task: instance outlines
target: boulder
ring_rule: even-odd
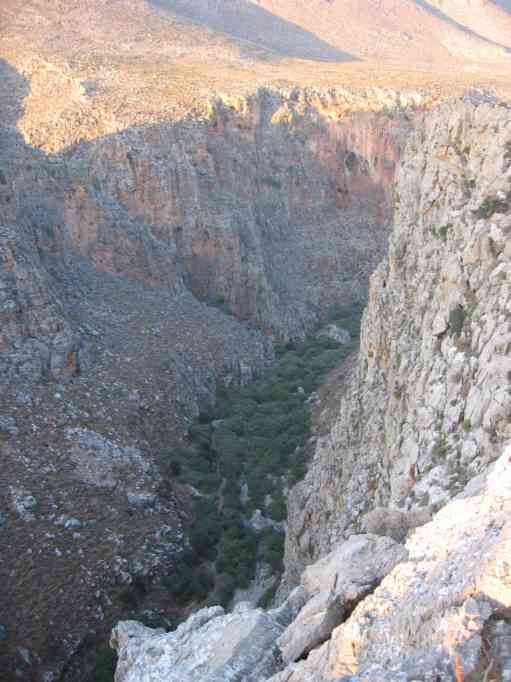
[[[284,602],[277,608],[268,612],[277,622],[285,627],[289,625],[296,617],[308,600],[308,595],[301,584],[292,591]]]
[[[34,512],[37,507],[38,503],[36,499],[30,491],[20,487],[10,486],[11,507],[18,517],[22,520],[27,522],[35,520]]]
[[[325,591],[331,592],[342,597],[346,602],[356,600],[379,582],[398,563],[406,559],[407,555],[406,549],[390,538],[367,534],[352,535],[347,541],[341,544],[326,556],[307,568],[303,571],[301,583],[310,595]]]
[[[302,582],[308,593],[314,595],[301,610],[296,618],[288,627],[279,639],[283,660],[287,663],[295,661],[328,639],[333,630],[347,617],[357,603],[375,589],[379,582],[401,561],[406,559],[408,551],[390,538],[367,535],[357,535],[350,538],[327,556],[306,569],[302,577]]]
[[[342,600],[336,597],[335,593],[327,592],[321,592],[308,601],[297,617],[278,640],[284,662],[289,663],[295,661],[328,639],[333,629],[341,623],[346,612]]]
[[[431,512],[429,508],[412,510],[405,512],[398,509],[379,507],[368,513],[362,518],[361,527],[365,532],[377,535],[385,536],[393,538],[397,542],[404,542],[410,530],[422,525],[431,520]]]
[[[19,431],[16,424],[16,420],[12,417],[6,416],[0,416],[0,436],[14,436],[18,435]]]
[[[112,633],[111,646],[116,649],[119,657],[115,678],[115,682],[153,682],[157,680],[173,682],[257,682],[268,678],[279,670],[279,658],[276,641],[283,628],[269,615],[259,609],[252,609],[243,603],[232,614],[226,614],[221,607],[214,607],[198,611],[173,632],[165,633],[161,630],[153,630],[133,621],[120,622]]]

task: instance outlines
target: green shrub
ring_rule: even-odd
[[[217,570],[221,573],[229,575],[234,579],[236,586],[246,588],[254,577],[257,548],[257,543],[255,534],[252,529],[244,527],[240,524],[237,528],[234,526],[230,528],[223,534],[218,547],[218,558],[216,564]]]
[[[508,213],[511,207],[511,193],[508,193],[505,199],[494,196],[486,197],[481,205],[473,212],[478,218],[487,219],[491,218],[496,213]]]
[[[452,224],[447,224],[440,227],[437,232],[438,237],[444,242],[447,240],[447,237],[450,231],[452,230],[453,226]]]
[[[263,534],[260,541],[260,558],[271,566],[274,572],[280,572],[283,568],[282,563],[284,552],[284,535],[272,529],[268,529]]]
[[[279,580],[275,579],[273,583],[264,593],[257,603],[257,607],[264,609],[269,609],[271,606],[279,585]]]
[[[360,324],[364,307],[364,304],[360,303],[354,303],[348,306],[345,306],[338,304],[331,306],[328,313],[328,318],[330,322],[334,323],[340,327],[347,329],[354,338],[358,337],[360,330]]]
[[[280,486],[272,492],[272,500],[269,506],[268,511],[271,518],[278,522],[283,521],[287,518],[287,508],[286,499]]]
[[[97,650],[92,675],[90,679],[92,682],[114,682],[114,675],[117,662],[117,656],[115,652],[108,647],[104,647]]]
[[[212,602],[216,604],[220,604],[225,608],[227,608],[233,596],[237,586],[234,578],[228,574],[220,574],[217,579],[215,590],[213,597]]]
[[[467,314],[465,310],[462,306],[458,306],[450,312],[449,319],[449,327],[452,333],[457,336],[461,334],[463,327]]]
[[[214,586],[214,580],[206,567],[202,565],[194,566],[196,558],[189,556],[178,562],[174,568],[171,574],[162,579],[162,584],[174,598],[178,604],[183,605],[193,600],[198,601],[205,599]]]
[[[443,437],[442,436],[435,444],[433,448],[432,453],[433,457],[437,459],[444,458],[447,454],[449,450],[448,446]]]
[[[272,176],[264,176],[260,179],[262,183],[271,187],[275,189],[280,189],[282,184],[279,178]]]

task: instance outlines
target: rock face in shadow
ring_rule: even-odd
[[[301,335],[337,301],[349,302],[364,297],[366,281],[384,251],[395,168],[401,145],[410,127],[413,108],[422,101],[377,91],[358,96],[342,91],[332,92],[260,90],[255,96],[214,100],[206,120],[133,128],[123,134],[70,150],[65,156],[70,168],[70,187],[64,200],[67,237],[74,248],[101,270],[136,277],[154,285],[187,288],[200,300],[219,305],[237,318],[253,323],[270,334],[285,337]]]
[[[53,250],[53,229],[59,218],[59,196],[62,190],[50,173],[44,155],[26,145],[15,126],[22,113],[23,100],[28,93],[28,86],[22,77],[4,61],[0,59],[0,140],[1,144],[0,163],[0,385],[5,386],[16,380],[34,381],[44,377],[63,379],[76,373],[80,341],[66,317],[58,290],[43,261],[41,250],[46,246]]]

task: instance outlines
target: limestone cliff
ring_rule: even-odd
[[[339,409],[318,441],[308,475],[290,494],[287,560],[289,574],[298,573],[304,565],[328,551],[336,541],[362,529],[364,515],[378,507],[435,512],[492,462],[511,433],[509,425],[511,402],[509,394],[511,269],[508,233],[511,228],[511,120],[507,106],[482,102],[454,101],[426,114],[408,141],[398,175],[395,194],[395,225],[390,241],[389,255],[371,277],[369,301],[364,317],[358,366],[338,399]]]
[[[65,220],[71,245],[100,270],[142,278],[147,282],[187,288],[200,300],[220,305],[238,319],[250,321],[271,334],[286,337],[300,335],[323,315],[333,303],[364,298],[368,276],[385,250],[395,166],[416,108],[425,101],[422,97],[374,90],[358,95],[344,91],[282,90],[260,89],[254,96],[213,99],[203,120],[191,119],[180,123],[133,127],[124,133],[71,149],[65,156],[70,168],[70,186],[65,199]]]

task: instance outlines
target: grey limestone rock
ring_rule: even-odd
[[[226,615],[221,607],[214,607],[197,612],[174,632],[167,633],[151,630],[137,623],[129,621],[120,623],[113,631],[112,644],[117,650],[119,657],[115,678],[116,682],[152,682],[156,680],[173,682],[255,682],[271,676],[278,668],[278,652],[275,642],[283,629],[276,621],[259,609],[252,609],[242,605],[236,611]]]
[[[377,585],[397,564],[406,559],[407,550],[390,538],[367,535],[352,536],[352,537],[325,557],[307,568],[302,576],[302,585],[312,597],[305,605],[279,639],[284,661],[289,662],[295,661],[329,638],[333,629],[341,623],[360,600],[375,589]]]
[[[399,542],[404,542],[410,530],[422,525],[431,520],[432,515],[429,508],[413,510],[406,512],[396,509],[379,507],[366,514],[361,520],[361,526],[364,531],[368,533],[390,537]]]
[[[279,607],[272,610],[269,613],[278,623],[284,626],[288,626],[294,620],[309,598],[305,588],[301,585],[300,585],[290,592],[287,598]]]
[[[102,488],[114,488],[120,484],[136,487],[148,482],[148,475],[150,471],[150,464],[144,457],[140,450],[132,446],[123,446],[89,429],[79,428],[66,428],[65,433],[66,439],[71,442],[70,458],[75,465],[76,477],[86,484]],[[130,491],[133,500],[138,499],[139,493]]]
[[[351,536],[347,541],[342,543],[325,557],[305,569],[301,582],[309,594],[316,594],[320,592],[329,591],[341,596],[347,601],[356,600],[361,593],[368,590],[386,575],[395,565],[407,557],[407,550],[390,538],[363,534]]]
[[[311,598],[301,610],[296,618],[279,639],[278,643],[282,653],[283,660],[287,663],[295,661],[328,639],[335,627],[341,623],[345,612],[344,601],[331,592],[323,591]]]
[[[10,486],[11,505],[14,511],[20,519],[26,522],[34,521],[36,517],[34,513],[38,503],[33,494],[29,491],[21,487]]]
[[[318,337],[325,337],[330,339],[341,345],[349,345],[351,342],[351,335],[349,331],[338,326],[334,324],[328,324],[324,329],[320,330],[317,334]]]
[[[3,435],[14,436],[19,433],[19,429],[17,428],[16,421],[14,417],[4,416],[0,416],[0,436]]]

